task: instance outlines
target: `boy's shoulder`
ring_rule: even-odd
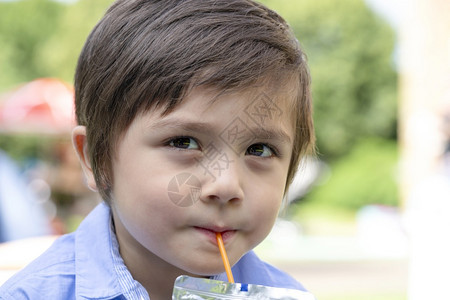
[[[250,251],[240,259],[240,260],[232,269],[235,278],[237,282],[270,286],[274,287],[295,289],[299,290],[306,291],[302,284],[300,283],[290,275],[283,271],[263,261],[252,251]]]
[[[70,299],[70,296],[63,291],[72,289],[75,279],[75,271],[74,234],[69,234],[61,237],[56,240],[49,249],[23,269],[17,273],[4,284],[0,288],[0,299],[41,299],[43,295],[68,296],[66,299]]]
[[[0,289],[0,299],[65,299],[86,298],[113,299],[121,294],[120,287],[117,285],[111,253],[110,218],[110,209],[103,203],[95,208],[83,221],[75,232],[63,236],[56,240],[50,248],[34,261],[7,281]]]

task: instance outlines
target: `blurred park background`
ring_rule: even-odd
[[[344,0],[261,0],[289,21],[308,57],[313,81],[314,113],[318,151],[317,157],[307,159],[288,195],[290,205],[280,218],[268,239],[256,251],[267,260],[292,273],[320,300],[357,299],[375,300],[430,299],[439,294],[439,299],[450,299],[445,283],[450,277],[449,246],[450,208],[450,4],[447,0]],[[70,144],[70,129],[74,124],[72,108],[74,71],[78,55],[88,34],[110,4],[112,0],[81,0],[75,1],[24,0],[20,1],[0,1],[0,165],[0,242],[40,235],[57,235],[73,231],[84,217],[99,201],[98,196],[85,188],[80,168]],[[25,201],[33,201],[29,213],[4,216],[12,195],[17,195],[21,190],[31,195]],[[6,232],[8,218],[12,223],[31,224],[32,230],[23,229],[23,235]],[[6,271],[15,272],[13,258],[0,256],[0,263],[7,264]]]

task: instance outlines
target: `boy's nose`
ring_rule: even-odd
[[[226,170],[222,170],[220,174],[209,180],[204,184],[203,183],[200,199],[205,202],[216,202],[222,204],[226,204],[229,202],[237,202],[242,201],[244,195],[242,186],[243,180],[242,182],[241,171],[237,163],[238,162],[232,162]]]

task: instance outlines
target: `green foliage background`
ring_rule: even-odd
[[[396,185],[397,163],[398,159],[396,143],[385,139],[369,138],[360,141],[354,146],[350,152],[339,159],[331,163],[329,178],[323,188],[319,187],[313,190],[308,196],[309,200],[320,206],[334,206],[340,208],[347,208],[353,210],[360,208],[362,204],[370,204],[393,205],[397,205],[397,189]]]
[[[394,69],[392,59],[395,37],[393,31],[367,8],[362,0],[337,1],[333,0],[263,0],[265,4],[277,11],[289,22],[308,56],[313,82],[314,112],[319,158],[330,164],[331,176],[327,183],[316,187],[300,203],[321,203],[354,211],[363,205],[371,203],[397,204],[397,195],[394,172],[396,165],[397,75]],[[77,57],[88,34],[113,0],[80,0],[72,4],[64,4],[48,0],[23,0],[10,2],[0,2],[0,93],[39,77],[56,77],[72,84]],[[11,149],[29,149],[29,143],[3,138],[2,146]],[[14,145],[23,142],[26,146]]]
[[[327,206],[335,211],[355,211],[366,204],[398,205],[396,174],[398,157],[397,152],[397,76],[392,58],[395,44],[395,34],[389,26],[366,7],[363,0],[336,1],[332,0],[307,1],[265,0],[267,5],[278,12],[289,22],[307,55],[311,71],[314,103],[314,118],[316,130],[319,158],[329,163],[331,172],[326,182],[315,187],[299,204],[301,210],[307,206],[322,207]]]

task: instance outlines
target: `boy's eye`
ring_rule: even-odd
[[[189,137],[176,137],[178,138],[174,138],[169,141],[169,146],[176,148],[185,149],[192,149],[194,150],[199,149],[198,143],[193,138]]]
[[[271,157],[275,155],[274,151],[268,146],[264,144],[258,143],[259,144],[254,144],[247,148],[246,153],[247,155],[251,155],[263,157]]]

